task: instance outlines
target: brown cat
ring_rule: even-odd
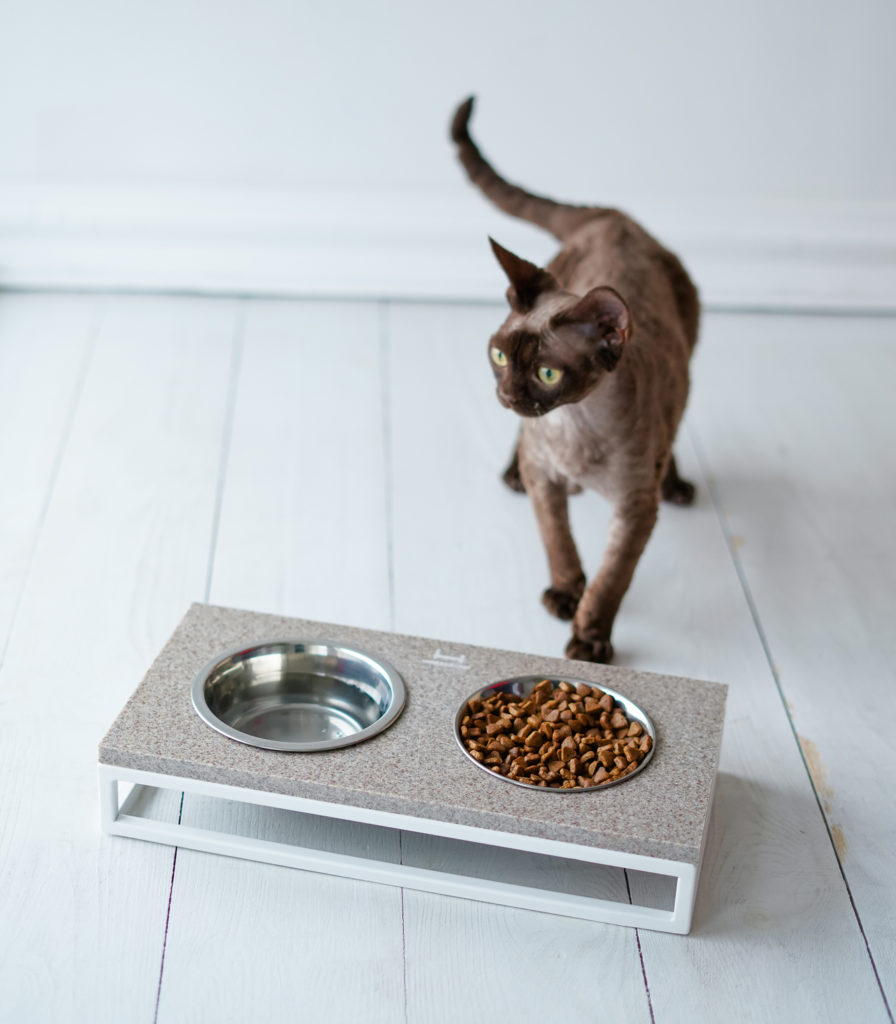
[[[550,231],[564,244],[560,253],[543,269],[489,241],[510,283],[506,295],[511,312],[487,344],[500,402],[524,418],[516,451],[503,477],[510,487],[529,493],[550,565],[551,584],[541,598],[550,613],[573,622],[567,657],[604,663],[612,658],[611,629],[657,517],[660,498],[683,505],[693,502],[694,486],[679,477],[671,448],[689,391],[688,363],[697,339],[699,308],[697,291],[680,261],[628,216],[612,208],[574,206],[533,195],[503,179],[484,159],[467,131],[474,102],[471,96],[455,113],[450,133],[469,178],[500,209]],[[594,489],[613,502],[614,511],[603,561],[597,576],[588,586],[569,526],[567,496],[584,488]]]

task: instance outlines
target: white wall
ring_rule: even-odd
[[[783,251],[809,245],[846,248],[869,264],[896,253],[896,74],[890,51],[896,35],[896,7],[891,0],[857,0],[850,4],[785,0],[730,4],[712,0],[654,2],[462,0],[436,5],[399,0],[323,4],[283,0],[155,0],[151,3],[108,0],[6,0],[0,4],[0,135],[0,283],[40,283],[41,273],[72,274],[104,274],[89,242],[117,227],[119,256],[106,262],[122,266],[121,232],[130,233],[134,276],[150,277],[147,246],[212,232],[245,246],[276,234],[292,251],[317,244],[307,233],[308,209],[317,210],[317,242],[341,219],[383,236],[399,192],[417,194],[409,230],[454,239],[475,232],[477,242],[496,221],[467,191],[445,138],[451,107],[470,91],[480,96],[475,131],[495,163],[511,177],[560,198],[623,204],[708,268],[721,236],[735,240],[740,259],[752,245]],[[218,278],[253,287],[234,249],[232,266]],[[62,259],[59,233],[86,232]],[[334,265],[329,288],[359,291],[350,271],[342,287]],[[501,223],[504,236],[524,245],[529,236]]]

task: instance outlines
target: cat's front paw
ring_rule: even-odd
[[[569,659],[599,663],[608,663],[612,660],[614,652],[611,642],[607,640],[587,641],[573,636],[566,646],[565,655]]]
[[[572,620],[577,609],[582,591],[581,589],[574,592],[551,587],[545,590],[542,595],[542,603],[549,612],[560,620],[568,621]]]

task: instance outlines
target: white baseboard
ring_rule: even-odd
[[[502,301],[504,284],[486,243],[487,233],[534,261],[548,260],[557,244],[543,232],[498,213],[471,190],[446,193],[257,192],[253,191],[0,185],[0,288],[65,288],[447,301]],[[707,308],[826,310],[896,312],[896,203],[697,202],[628,204],[628,210],[682,257],[697,281]]]

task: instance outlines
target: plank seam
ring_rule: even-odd
[[[389,615],[389,629],[395,631],[394,529],[393,514],[393,484],[392,459],[393,455],[391,414],[392,410],[390,370],[391,366],[391,347],[389,341],[389,311],[390,303],[386,300],[381,300],[377,304],[378,316],[382,424],[387,566]],[[402,991],[404,1024],[408,1024],[408,992],[406,922],[405,915],[405,888],[400,887],[401,938],[402,942]],[[398,830],[399,863],[403,864],[403,832]]]
[[[395,611],[394,534],[393,509],[393,448],[391,415],[392,409],[392,397],[390,376],[391,360],[391,349],[389,337],[389,302],[381,300],[377,303],[378,313],[378,341],[379,345],[382,425],[386,541],[389,618],[389,629],[395,631]]]
[[[93,359],[100,330],[106,311],[105,303],[101,303],[93,315],[87,334],[84,353],[78,368],[78,373],[64,421],[61,435],[53,461],[46,490],[37,518],[37,522],[28,552],[25,568],[0,653],[0,672],[2,670],[18,617],[23,596],[27,586],[34,560],[57,484],[60,471],[70,439],[73,425],[81,400],[90,367]]]
[[[245,309],[242,305],[236,313],[236,321],[233,334],[226,403],[213,516],[204,594],[205,603],[209,602],[224,492],[224,483],[228,466],[233,428],[245,329]],[[163,980],[167,942],[172,907],[173,893],[179,847],[175,847],[173,855],[165,925],[153,1024],[157,1024]],[[177,825],[181,824],[185,793],[181,792]]]
[[[218,476],[212,524],[204,598],[207,604],[210,598],[214,565],[223,502],[224,487],[229,461],[235,415],[239,378],[242,360],[246,316],[245,306],[241,305],[237,312],[232,345],[231,362],[229,370],[228,391],[225,409],[225,418],[218,471]]]
[[[169,927],[170,921],[178,848],[174,848],[172,859],[172,866],[169,884],[169,890],[162,949],[153,1020],[153,1024],[157,1024],[160,1002]],[[181,792],[181,797],[178,815],[178,826],[181,822],[184,798],[185,794]]]
[[[403,1018],[404,1024],[408,1024],[408,1003],[406,926],[405,913],[405,889],[402,885],[400,889],[401,928],[402,948],[402,984],[403,1006]],[[398,834],[399,848],[399,863],[403,864],[403,834],[400,830]]]
[[[653,1009],[651,996],[640,938],[640,929],[636,927],[635,932],[636,942],[643,980],[647,999],[649,1015],[651,1024],[655,1024],[655,1017]],[[623,869],[623,873],[625,880],[628,899],[629,903],[633,905],[629,879],[628,869]]]
[[[713,477],[709,470],[705,454],[696,431],[692,424],[687,424],[687,432],[692,444],[731,559],[755,627],[785,715],[790,728],[820,814],[851,906],[855,917],[888,1018],[894,1024],[894,1019],[868,939],[831,831],[830,824],[804,754],[795,725],[791,715],[762,621],[741,560],[725,515]]]

